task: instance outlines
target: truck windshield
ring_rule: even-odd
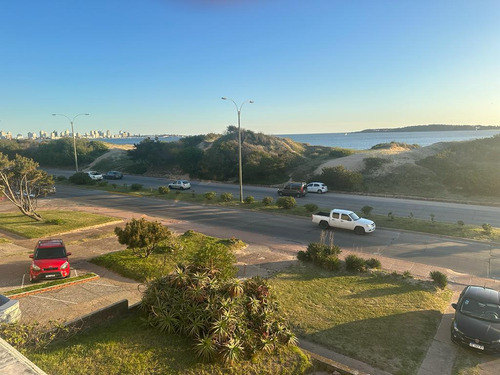
[[[359,217],[354,213],[350,213],[349,215],[353,221],[359,220]]]

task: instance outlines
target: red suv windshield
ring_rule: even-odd
[[[66,251],[65,247],[53,247],[49,248],[41,248],[37,249],[37,250],[34,257],[35,260],[44,259],[50,259],[65,258],[66,256]]]

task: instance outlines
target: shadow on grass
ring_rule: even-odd
[[[441,312],[434,310],[423,310],[391,315],[341,324],[332,327],[328,329],[309,334],[301,334],[300,336],[307,340],[312,341],[325,347],[361,361],[394,374],[416,374],[434,336],[441,319]]]

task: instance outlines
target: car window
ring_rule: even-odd
[[[339,215],[341,214],[337,213],[333,213],[332,216],[332,218],[337,219],[339,219]]]
[[[342,220],[351,221],[351,220],[350,216],[346,214],[342,214],[341,217]]]
[[[460,310],[463,314],[489,321],[496,322],[500,322],[500,305],[492,303],[487,303],[481,302],[471,298],[465,298],[461,306]]]
[[[359,220],[359,216],[357,214],[353,213],[349,214],[349,215],[352,219],[354,221]]]
[[[66,257],[66,251],[65,247],[55,247],[53,248],[41,248],[37,249],[34,259],[51,259],[62,258]]]

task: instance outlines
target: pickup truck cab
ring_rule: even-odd
[[[372,232],[376,229],[376,225],[372,220],[361,218],[355,213],[353,211],[341,209],[334,209],[329,212],[319,212],[312,215],[312,222],[318,224],[322,229],[326,229],[330,227],[352,230],[357,234],[363,234]]]

